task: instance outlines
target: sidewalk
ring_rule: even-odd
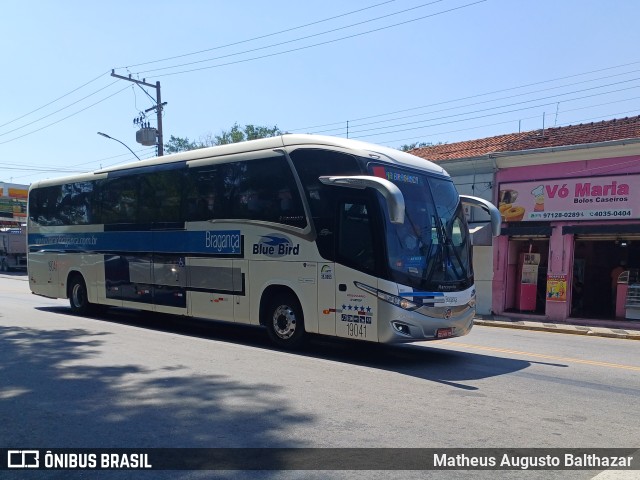
[[[573,318],[568,319],[564,322],[552,322],[540,317],[539,319],[532,315],[513,314],[512,316],[496,315],[476,315],[473,325],[479,325],[495,327],[532,330],[570,334],[595,336],[624,339],[640,340],[640,321],[634,320],[604,320]]]

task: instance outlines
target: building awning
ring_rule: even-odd
[[[523,224],[515,226],[506,226],[501,229],[501,235],[506,235],[512,237],[548,237],[552,235],[553,227],[547,224],[521,225]]]
[[[593,236],[623,237],[631,235],[636,235],[640,234],[640,224],[617,224],[613,225],[578,225],[562,226],[562,235],[571,234],[578,235],[582,237]]]

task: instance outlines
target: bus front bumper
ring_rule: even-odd
[[[379,326],[379,343],[406,343],[424,341],[440,340],[445,338],[458,337],[468,334],[471,330],[475,313],[475,308],[468,306],[455,309],[437,308],[430,309],[429,315],[416,312],[399,312],[397,308],[390,308],[388,314],[380,316],[389,320],[381,320]]]

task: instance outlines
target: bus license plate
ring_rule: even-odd
[[[453,330],[452,326],[447,328],[441,328],[437,330],[436,334],[436,338],[440,339],[452,337],[453,335]]]

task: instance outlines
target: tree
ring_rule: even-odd
[[[437,146],[446,144],[446,142],[430,143],[432,142],[414,142],[414,143],[403,145],[399,148],[401,151],[408,152],[414,149],[420,148]]]
[[[236,121],[229,131],[224,130],[218,135],[208,134],[200,138],[198,142],[192,142],[186,137],[184,138],[171,136],[169,141],[165,145],[165,152],[172,153],[214,146],[241,142],[244,141],[271,137],[283,134],[276,126],[270,127],[248,124],[241,128]]]
[[[190,142],[187,137],[183,138],[171,135],[169,141],[164,144],[164,149],[167,154],[175,153],[194,149],[199,148],[195,142]]]
[[[400,148],[401,151],[407,152],[414,149],[419,148],[427,147],[429,146],[433,146],[433,144],[432,143],[422,142],[414,142],[414,143],[402,145]]]

